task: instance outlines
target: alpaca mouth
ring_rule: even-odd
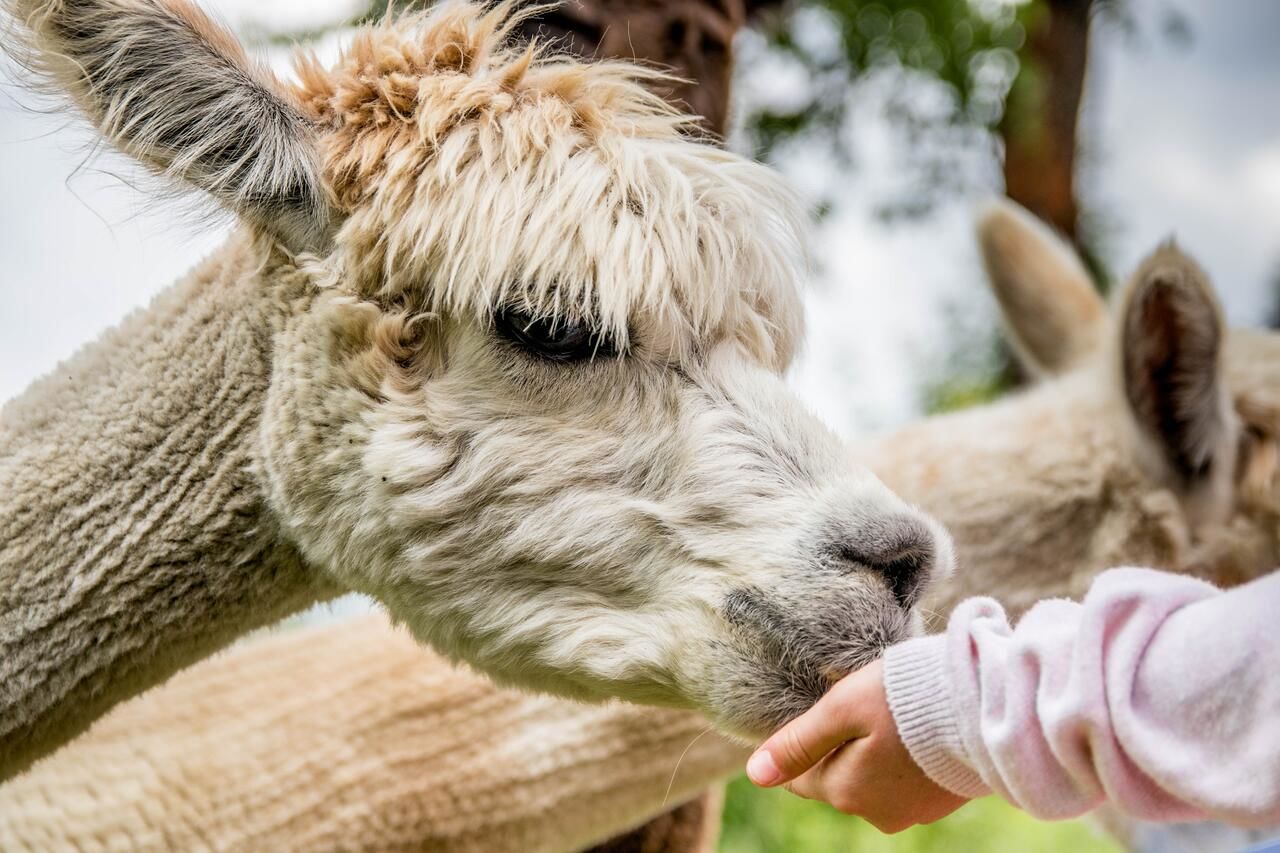
[[[750,632],[758,644],[780,659],[792,660],[837,680],[852,670],[843,666],[852,649],[874,648],[877,653],[907,635],[914,608],[911,603],[901,601],[896,595],[858,590],[855,595],[832,594],[817,607],[783,606],[758,588],[748,587],[733,591],[726,598],[721,612],[726,621],[740,631]]]
[[[778,600],[755,588],[741,588],[727,595],[720,613],[733,631],[733,653],[737,663],[731,670],[733,682],[716,701],[717,710],[730,728],[755,736],[769,733],[809,709],[840,679],[879,658],[887,647],[913,634],[913,609],[900,605],[891,591],[883,589],[828,590],[819,601],[804,604]]]

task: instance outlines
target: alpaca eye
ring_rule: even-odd
[[[577,361],[600,357],[610,357],[617,354],[617,349],[608,336],[599,333],[583,322],[534,315],[515,309],[504,309],[495,316],[495,328],[500,335],[534,354],[544,358],[559,361]]]

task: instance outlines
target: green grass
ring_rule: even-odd
[[[1035,820],[993,796],[974,801],[947,818],[927,826],[921,826],[887,837],[862,820],[844,815],[825,805],[794,796],[780,789],[764,790],[756,788],[742,776],[728,786],[719,853],[945,853],[1059,853],[1119,853],[1121,848],[1087,823],[1076,821],[1048,823]]]

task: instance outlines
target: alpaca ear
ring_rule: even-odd
[[[46,87],[72,99],[110,143],[154,170],[204,191],[241,216],[270,231],[292,250],[319,249],[328,235],[328,207],[319,172],[312,128],[268,70],[251,62],[236,38],[187,0],[0,0],[20,24],[20,59],[39,75]]]
[[[1220,308],[1209,281],[1199,266],[1170,243],[1159,248],[1139,266],[1121,303],[1123,387],[1130,408],[1143,431],[1156,441],[1169,465],[1189,484],[1207,475],[1214,453],[1232,426],[1229,394],[1221,377],[1221,352],[1226,330]]]
[[[1106,326],[1106,308],[1075,252],[1045,224],[1011,201],[1003,200],[992,202],[979,216],[978,240],[988,279],[997,297],[1012,345],[1025,368],[1035,375],[1054,375],[1070,368],[1100,346]]]

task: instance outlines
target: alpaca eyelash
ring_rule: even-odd
[[[536,314],[513,307],[506,307],[493,316],[494,331],[501,338],[540,359],[562,362],[575,362],[617,358],[621,351],[611,334],[601,332],[587,321],[577,321]]]
[[[613,335],[598,330],[594,324],[587,321],[575,321],[544,315],[514,307],[506,307],[498,310],[493,317],[494,330],[498,336],[531,355],[551,362],[572,363],[618,357],[622,352]]]

